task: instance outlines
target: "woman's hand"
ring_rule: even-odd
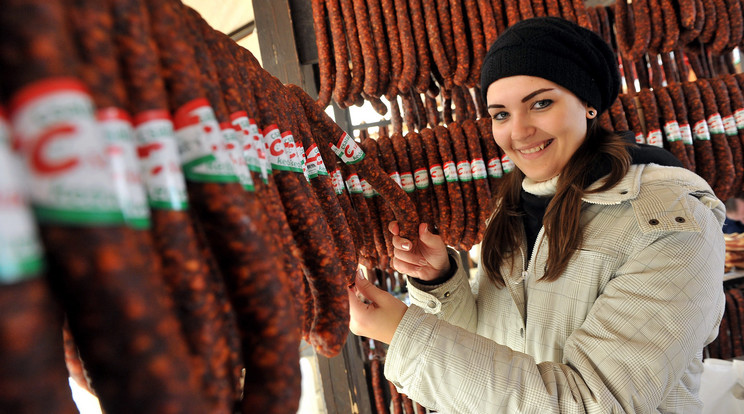
[[[419,236],[420,242],[416,243],[415,249],[411,250],[412,244],[410,240],[403,238],[399,236],[399,227],[396,221],[389,224],[389,229],[394,236],[393,241],[394,248],[393,267],[398,272],[412,276],[419,279],[428,281],[436,279],[445,274],[449,269],[450,265],[446,247],[440,236],[429,232],[426,223],[421,223],[419,227]]]
[[[350,329],[354,334],[374,339],[389,344],[407,308],[404,303],[387,292],[376,287],[367,279],[363,277],[361,269],[357,272],[357,278],[355,284],[347,289],[350,303]]]

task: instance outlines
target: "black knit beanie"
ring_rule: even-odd
[[[571,91],[580,99],[596,109],[600,114],[610,107],[618,95],[620,86],[620,77],[617,62],[613,51],[599,35],[567,20],[553,17],[539,17],[521,21],[508,28],[494,42],[485,57],[481,74],[481,91],[485,103],[488,87],[495,81],[502,78],[519,75],[535,76],[549,80]]]

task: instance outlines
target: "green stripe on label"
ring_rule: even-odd
[[[34,206],[33,210],[37,219],[42,222],[68,224],[93,225],[120,225],[125,223],[124,217],[122,211],[84,211],[74,210],[76,211],[58,209],[39,206]]]
[[[19,263],[7,263],[0,262],[0,284],[10,284],[23,282],[28,280],[32,280],[40,277],[45,267],[44,260],[39,258],[33,260],[29,260]]]

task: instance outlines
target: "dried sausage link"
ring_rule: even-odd
[[[667,86],[667,91],[672,101],[682,137],[684,143],[690,170],[692,171],[696,171],[696,164],[695,151],[691,126],[688,118],[687,105],[685,101],[685,95],[681,84],[678,83]]]
[[[457,175],[459,182],[462,196],[463,212],[465,216],[464,223],[464,230],[458,247],[462,250],[469,251],[473,245],[478,232],[479,212],[479,207],[476,198],[476,192],[473,181],[470,160],[468,153],[466,139],[463,129],[459,123],[456,122],[449,125],[447,129],[450,137],[450,142],[454,155],[456,166]]]
[[[330,102],[333,89],[333,83],[334,75],[332,63],[332,56],[330,40],[328,34],[328,28],[326,22],[326,12],[324,0],[312,0],[311,4],[313,16],[313,21],[318,57],[320,83],[318,103],[321,107],[325,108]]]
[[[700,92],[697,86],[694,82],[688,82],[682,84],[683,89],[688,109],[688,118],[694,134],[693,139],[696,163],[696,173],[702,177],[712,188],[717,179],[716,162],[713,150]]]
[[[731,149],[726,138],[720,113],[716,102],[715,93],[710,83],[707,79],[698,79],[696,82],[701,95],[714,153],[716,173],[716,181],[713,187],[714,191],[719,198],[723,200],[727,199],[730,195],[735,174]]]
[[[665,141],[665,146],[676,158],[680,160],[684,168],[690,169],[690,165],[687,158],[687,154],[680,130],[673,104],[671,98],[667,92],[666,88],[659,88],[654,90],[656,100],[660,114],[660,121],[663,122],[663,129]]]

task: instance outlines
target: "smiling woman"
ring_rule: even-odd
[[[586,119],[595,119],[597,110],[586,105],[567,89],[546,79],[530,76],[512,76],[496,80],[489,88],[487,94],[489,103],[488,110],[493,121],[492,126],[493,136],[497,143],[523,173],[534,181],[545,181],[558,175],[585,139],[587,130]]]
[[[410,308],[361,277],[349,291],[351,328],[356,334],[389,342],[384,374],[399,390],[428,408],[445,413],[522,412],[699,412],[702,404],[698,395],[703,347],[715,338],[725,304],[723,289],[724,242],[721,229],[725,209],[705,180],[684,168],[672,154],[661,148],[635,144],[632,132],[618,134],[603,129],[597,119],[617,98],[620,80],[613,50],[596,34],[565,20],[547,17],[524,20],[511,26],[496,39],[485,57],[481,75],[481,90],[491,118],[493,138],[517,168],[500,181],[481,248],[481,266],[475,281],[470,281],[455,252],[446,249],[440,237],[421,225],[418,243],[399,237],[397,225],[393,224],[394,267],[408,276]]]

